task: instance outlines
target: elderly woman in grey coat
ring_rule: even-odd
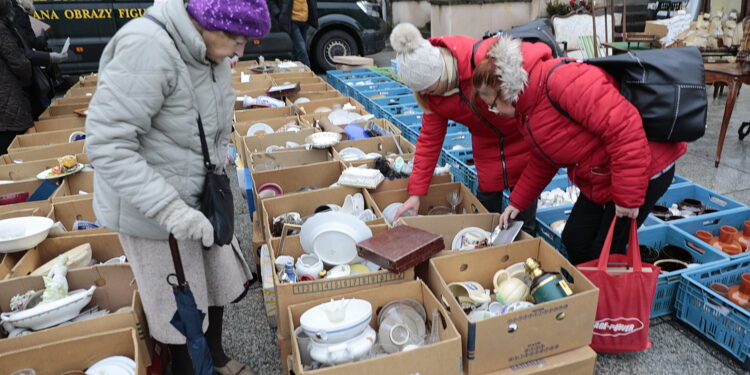
[[[198,209],[206,172],[203,162],[197,119],[201,116],[212,164],[223,166],[233,118],[234,94],[232,89],[229,58],[242,54],[248,38],[265,36],[271,26],[265,2],[261,0],[192,0],[187,4],[180,0],[168,0],[149,9],[146,14],[157,20],[142,18],[131,21],[118,31],[104,50],[101,58],[97,90],[90,105],[86,125],[86,150],[96,171],[94,205],[96,216],[103,225],[120,233],[120,240],[133,270],[142,299],[151,335],[157,340],[169,344],[173,354],[173,374],[192,374],[184,336],[169,323],[176,309],[174,297],[165,279],[174,269],[167,240],[170,233],[177,239],[187,278],[199,309],[209,312],[203,327],[217,371],[221,374],[253,374],[248,367],[228,358],[221,345],[223,306],[239,298],[245,293],[251,274],[235,240],[231,246],[215,246],[211,222]],[[205,252],[202,246],[212,247]]]

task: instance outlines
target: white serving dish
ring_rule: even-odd
[[[300,325],[305,333],[315,342],[322,343],[340,343],[356,336],[368,327],[372,317],[372,306],[370,302],[360,299],[344,299],[340,300],[334,300],[316,306],[304,312],[300,318]],[[340,318],[340,321],[333,321],[336,317]]]
[[[26,217],[22,217],[0,220],[0,253],[7,253],[21,251],[31,249],[46,239],[49,231],[54,223],[51,219],[45,217],[30,216]]]
[[[314,253],[325,263],[331,265],[347,264],[356,260],[357,256],[356,244],[372,236],[372,231],[365,223],[346,213],[329,211],[316,214],[307,220],[302,226],[300,233],[300,241],[305,252]]]
[[[90,301],[97,286],[92,286],[87,290],[81,289],[70,292],[69,295],[59,300],[44,304],[40,304],[30,309],[9,313],[4,313],[0,314],[0,319],[11,324],[16,327],[23,328],[27,328],[36,331],[57,325],[75,318],[80,312]]]
[[[260,134],[272,134],[275,132],[273,128],[269,125],[265,123],[257,123],[251,126],[250,126],[246,134],[246,136],[247,136],[261,135],[257,133],[263,132]]]
[[[338,152],[342,160],[347,161],[352,161],[364,159],[366,157],[366,153],[360,149],[355,147],[346,147]]]
[[[463,240],[464,236],[469,235],[475,237],[478,242],[485,240],[489,246],[489,242],[491,233],[481,228],[477,227],[467,227],[458,232],[454,237],[452,244],[452,250],[471,250],[476,247],[469,245],[463,245]]]
[[[344,342],[334,344],[320,343],[313,340],[309,343],[310,357],[314,360],[329,365],[336,365],[356,361],[365,357],[372,347],[376,339],[376,333],[371,327],[366,326],[365,330],[361,332],[358,336]]]

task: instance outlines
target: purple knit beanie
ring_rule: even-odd
[[[248,37],[260,37],[264,36],[269,32],[271,24],[267,5],[265,0],[190,0],[187,6],[187,11],[200,26],[209,31],[225,31],[229,33],[247,36]]]

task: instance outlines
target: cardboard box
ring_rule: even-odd
[[[291,82],[297,79],[309,78],[313,77],[317,77],[314,72],[310,71],[304,72],[294,72],[282,73],[283,72],[276,73],[269,73],[268,76],[275,81],[277,85],[282,84],[285,82]]]
[[[428,215],[430,211],[440,206],[447,207],[449,212],[451,207],[446,198],[447,194],[454,191],[459,190],[463,198],[460,204],[456,208],[456,214],[490,213],[462,182],[454,183],[431,185],[427,196],[422,197],[418,214],[421,215]],[[386,208],[389,204],[399,202],[404,202],[410,197],[407,189],[401,190],[392,190],[373,193],[372,197],[378,209],[378,214],[382,216],[382,210]]]
[[[20,209],[7,211],[0,213],[0,220],[17,217],[34,216],[48,217],[48,216],[52,210],[52,206],[47,200],[42,207],[36,207],[22,208]]]
[[[87,107],[93,97],[93,96],[89,97],[84,97],[62,98],[58,98],[53,101],[51,106],[79,105],[79,108]],[[95,87],[97,82],[93,82],[93,84],[86,85],[78,87]]]
[[[300,303],[322,298],[328,298],[342,293],[360,291],[380,286],[414,280],[414,270],[410,269],[402,273],[398,274],[385,270],[369,273],[329,279],[325,279],[288,284],[280,284],[277,273],[273,271],[273,284],[275,291],[278,316],[277,321],[278,333],[281,337],[288,338],[290,334],[288,316],[284,313],[289,305]],[[270,254],[270,264],[273,268],[277,255],[288,255],[296,258],[305,253],[300,243],[299,236],[287,236],[282,248],[281,238],[272,239],[268,242]],[[368,225],[375,235],[388,229],[386,225],[380,224],[376,225]]]
[[[87,335],[82,335],[59,341],[42,343],[38,346],[28,347],[6,354],[0,354],[0,373],[9,374],[17,370],[27,368],[34,368],[37,375],[56,375],[75,370],[82,371],[99,361],[107,357],[118,355],[126,356],[134,360],[136,364],[136,375],[146,375],[146,369],[149,365],[141,351],[142,343],[138,340],[136,331],[132,329],[118,329]]]
[[[68,117],[78,117],[79,115],[73,112],[80,109],[84,109],[88,107],[88,105],[72,104],[68,105],[55,106],[53,105],[48,107],[39,117],[40,120],[55,118]]]
[[[328,150],[315,149],[309,150],[285,150],[273,152],[266,152],[250,153],[247,165],[251,172],[258,172],[292,167],[324,162],[333,160],[333,157]]]
[[[257,152],[265,152],[269,146],[278,146],[285,150],[289,150],[286,146],[286,142],[294,142],[300,145],[304,144],[306,137],[316,132],[315,129],[307,128],[297,132],[276,133],[264,135],[248,137],[240,137],[244,146],[245,158],[247,161],[247,155]],[[302,149],[303,146],[292,148],[293,149]]]
[[[255,203],[256,211],[262,215],[262,198],[258,197],[257,192],[259,187],[267,183],[276,183],[283,189],[283,196],[290,196],[299,193],[298,190],[304,187],[310,187],[318,189],[327,188],[337,182],[344,168],[343,164],[337,161],[329,161],[325,162],[268,171],[264,171],[252,173],[253,197]]]
[[[48,214],[43,214],[43,216],[47,216],[52,209],[51,201],[47,200],[39,201],[22,203],[0,206],[0,215],[5,215],[14,212],[24,210],[33,210],[37,209],[44,210]],[[1,194],[5,193],[0,193]]]
[[[93,208],[93,195],[83,195],[76,199],[71,199],[59,201],[53,203],[53,214],[50,216],[53,220],[61,222],[68,231],[72,231],[73,225],[76,220],[83,220],[93,222],[97,221]],[[76,231],[70,233],[85,233],[90,231]]]
[[[298,83],[301,85],[310,84],[314,84],[327,83],[324,79],[317,76],[313,77],[298,78],[294,79],[294,83]],[[276,80],[274,82],[278,84],[284,83],[285,82],[280,82]]]
[[[91,245],[92,251],[92,258],[102,263],[110,259],[124,255],[123,249],[120,243],[118,234],[112,232],[104,234],[84,234],[85,230],[81,235],[61,237],[49,237],[33,249],[26,251],[24,256],[14,266],[6,279],[26,276],[41,266],[54,259],[59,255],[80,245],[87,243]]]
[[[130,266],[126,264],[111,264],[71,270],[66,275],[70,290],[89,288],[93,285],[98,285],[90,303],[86,308],[97,305],[101,308],[111,310],[109,315],[50,328],[19,337],[0,340],[0,353],[10,353],[21,348],[27,348],[57,341],[124,328],[136,330],[138,343],[142,346],[139,350],[145,364],[150,365],[149,350],[153,344],[150,337],[143,309]],[[27,276],[0,282],[0,306],[3,311],[9,311],[9,302],[11,297],[29,290],[43,289],[44,284],[41,276]],[[0,364],[5,363],[5,354],[0,354]],[[123,307],[130,308],[116,312]],[[52,363],[57,361],[43,361]]]
[[[291,107],[283,107],[279,108],[263,108],[247,109],[234,112],[235,122],[255,121],[271,118],[293,116],[297,115],[292,111]]]
[[[284,64],[294,63],[295,67],[285,68],[278,68],[276,61],[266,60],[268,61],[263,61],[263,65],[274,67],[275,71],[284,72],[297,72],[310,71],[310,68],[301,62],[297,61],[283,61],[283,65]],[[234,67],[235,71],[242,71],[251,72],[255,74],[263,74],[261,73],[256,73],[251,70],[250,69],[261,64],[256,60],[249,60],[245,61],[241,61]]]
[[[36,179],[37,174],[43,171],[57,166],[58,162],[56,158],[43,160],[33,161],[24,163],[0,165],[0,180],[6,180],[19,181]]]
[[[333,374],[339,375],[362,374],[419,374],[442,375],[457,375],[462,373],[462,366],[460,337],[456,328],[447,317],[447,312],[438,300],[422,281],[417,280],[405,283],[335,296],[339,298],[355,298],[367,300],[372,304],[373,318],[370,323],[372,328],[377,328],[377,313],[385,304],[398,299],[409,298],[414,299],[423,304],[430,318],[432,311],[437,309],[445,324],[438,324],[439,342],[407,351],[388,355],[372,359],[359,361],[316,370],[305,371],[302,366],[296,336],[292,334],[293,367],[297,375],[312,374],[328,375]],[[304,312],[317,305],[327,302],[327,299],[318,299],[306,303],[289,306],[287,313],[292,324],[290,328],[299,326],[299,319]]]
[[[273,79],[265,73],[256,74],[244,72],[246,76],[250,75],[250,82],[263,82],[268,83],[269,88],[272,84]],[[238,71],[232,73],[232,84],[241,83],[242,72]]]
[[[644,34],[656,36],[656,42],[660,44],[659,40],[664,37],[668,34],[669,28],[665,21],[668,20],[647,20],[645,25]]]
[[[588,346],[584,346],[580,348],[559,354],[515,365],[509,368],[488,374],[489,375],[556,375],[560,374],[571,375],[591,375],[595,373],[596,360],[597,356],[595,352]]]
[[[63,179],[58,190],[52,195],[51,199],[53,203],[63,202],[69,200],[75,200],[83,198],[87,195],[94,193],[94,171],[82,171],[80,172],[63,178]]]
[[[0,280],[4,280],[11,272],[11,271],[22,257],[25,255],[26,251],[20,251],[22,252],[7,253],[0,255]]]
[[[90,87],[82,87],[72,88],[67,91],[63,97],[65,98],[86,97],[92,97],[96,90],[96,86],[92,86]]]
[[[28,150],[16,151],[9,150],[8,154],[2,155],[7,164],[18,162],[24,163],[25,162],[49,159],[61,157],[67,155],[74,155],[84,153],[84,146],[85,140],[77,141],[76,142],[59,144],[39,147]]]
[[[313,101],[297,106],[296,111],[299,115],[312,114],[318,109],[322,107],[328,108],[332,110],[335,105],[338,105],[342,107],[347,104],[353,105],[357,109],[364,111],[364,113],[369,113],[365,110],[364,106],[354,99],[349,97],[343,97],[339,98],[319,100]]]
[[[397,135],[385,136],[343,141],[333,146],[335,160],[342,160],[338,152],[348,147],[357,147],[365,153],[378,153],[384,156],[391,154],[399,155],[405,157],[411,157],[417,147],[410,143],[403,137]],[[354,161],[343,161],[348,165],[357,166],[366,163],[366,160],[358,160]]]
[[[267,90],[273,86],[273,81],[259,81],[251,80],[250,82],[242,83],[238,80],[231,83],[236,93],[243,93],[247,91],[263,90]],[[245,94],[240,94],[236,96],[242,96]]]
[[[0,184],[0,195],[15,193],[28,193],[30,198],[38,188],[42,185],[45,180],[24,180],[26,181],[21,181],[4,184]],[[42,206],[49,206],[49,198],[37,201],[30,201],[22,203],[9,204],[0,206],[0,213],[22,209],[35,208]]]
[[[274,131],[278,131],[281,127],[289,123],[294,123],[304,128],[310,128],[310,125],[305,122],[300,121],[297,116],[288,116],[284,117],[272,118],[267,119],[238,122],[234,125],[235,131],[241,136],[247,136],[247,133],[250,127],[258,123],[263,123],[269,125]],[[284,134],[282,133],[274,133],[264,134],[262,135],[279,134]]]
[[[70,134],[77,130],[83,132],[84,128],[80,128],[66,129],[41,133],[20,135],[16,136],[9,146],[8,150],[18,151],[29,150],[40,147],[45,146],[65,143],[69,143]]]
[[[468,227],[476,227],[481,228],[491,233],[499,223],[500,214],[494,213],[483,213],[480,214],[420,216],[404,217],[400,218],[394,225],[407,225],[441,235],[443,238],[445,249],[433,257],[457,254],[452,249],[452,243],[454,238],[458,232]],[[416,273],[418,277],[424,280],[429,280],[429,274],[430,270],[429,263],[425,262],[416,267]],[[525,232],[521,231],[516,238],[516,242],[535,238]]]
[[[445,305],[462,338],[465,371],[466,375],[485,374],[537,359],[564,352],[590,344],[592,336],[598,298],[598,289],[557,251],[541,239],[533,239],[496,247],[492,247],[430,259],[430,277],[427,282],[433,292]],[[561,272],[570,276],[568,280],[574,292],[572,296],[539,304],[532,307],[477,322],[471,322],[446,285],[452,282],[472,280],[487,288],[492,288],[492,276],[500,269],[525,260],[530,257],[537,259],[546,271]],[[512,345],[503,345],[499,343],[512,343]]]
[[[33,133],[37,133],[69,129],[78,128],[83,128],[85,125],[85,117],[71,117],[69,118],[60,118],[36,121],[31,129],[33,129]]]
[[[261,203],[262,209],[263,224],[265,227],[265,235],[267,239],[280,238],[272,235],[272,227],[273,219],[278,216],[290,212],[295,212],[299,213],[301,217],[306,217],[314,214],[314,210],[321,205],[326,204],[332,204],[343,205],[347,195],[352,195],[358,193],[362,193],[365,201],[365,209],[372,209],[375,214],[377,219],[366,223],[369,224],[386,224],[381,213],[375,209],[375,204],[367,190],[347,187],[335,187],[300,193],[288,196],[283,196],[264,199]],[[288,237],[298,237],[298,235],[294,235]]]
[[[282,368],[282,374],[286,375],[290,375],[294,374],[293,369],[292,341],[290,337],[283,338],[277,335],[277,341],[279,349],[279,356]]]
[[[312,101],[322,100],[329,99],[334,99],[343,97],[341,93],[337,91],[314,91],[302,92],[302,90],[299,94],[291,96],[286,97],[287,106],[293,106],[294,101],[302,97],[306,98]]]
[[[374,63],[374,59],[366,57],[358,56],[345,56],[336,56],[332,59],[334,63],[338,64],[342,64],[360,66],[371,66],[375,65]]]

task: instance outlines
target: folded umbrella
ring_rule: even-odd
[[[182,264],[176,239],[170,233],[169,240],[170,248],[175,268],[175,274],[169,274],[167,282],[172,286],[176,301],[177,308],[175,313],[170,322],[174,327],[186,337],[188,350],[193,364],[194,373],[197,375],[214,375],[215,373],[211,356],[208,345],[202,330],[202,324],[205,314],[197,308],[194,297],[185,278]],[[177,279],[177,283],[170,281],[173,276]]]

